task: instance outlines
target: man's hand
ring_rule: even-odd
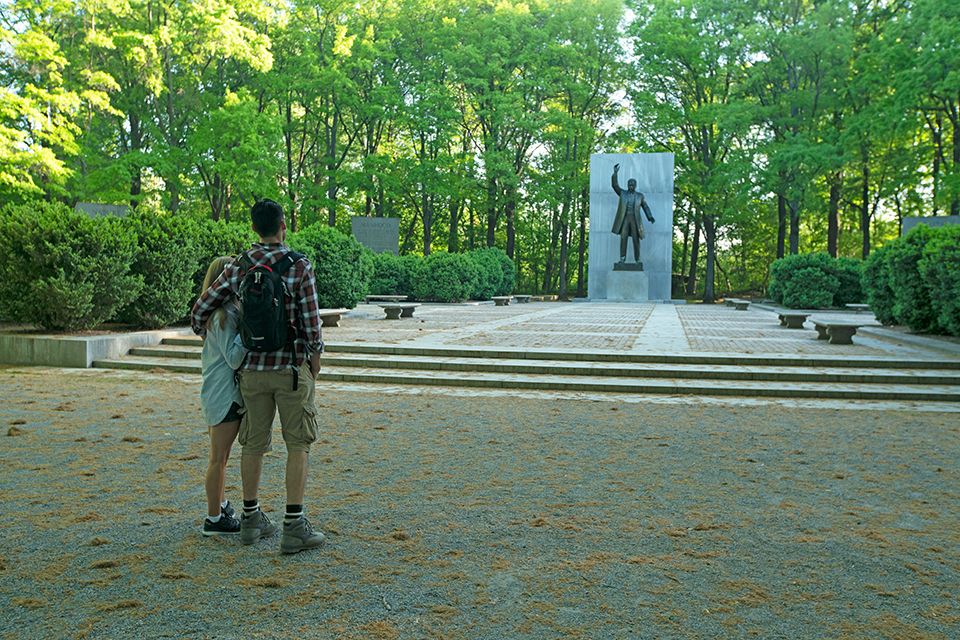
[[[618,173],[620,166],[620,164],[615,164],[614,169],[614,173]]]
[[[649,220],[651,224],[655,223],[655,219],[652,217],[651,216]]]

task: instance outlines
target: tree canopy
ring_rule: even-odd
[[[674,271],[685,279],[688,293],[712,300],[724,291],[763,288],[773,259],[788,254],[820,251],[861,258],[897,233],[902,216],[960,214],[960,5],[934,0],[752,0],[372,0],[362,2],[235,0],[0,0],[0,204],[37,200],[157,206],[173,214],[201,212],[214,220],[244,220],[254,199],[269,196],[293,212],[292,229],[320,222],[349,233],[351,216],[391,216],[401,220],[401,253],[461,252],[496,246],[504,250],[517,266],[518,290],[584,296],[589,226],[589,165],[592,152],[674,152],[676,159]]]

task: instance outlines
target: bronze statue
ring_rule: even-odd
[[[636,179],[628,179],[628,189],[624,192],[618,185],[618,172],[621,165],[615,164],[612,176],[612,187],[619,197],[619,202],[616,217],[613,225],[612,232],[621,235],[619,264],[624,264],[626,260],[627,244],[628,238],[632,238],[634,251],[635,262],[640,263],[640,240],[646,237],[640,214],[641,207],[650,224],[656,222],[643,194],[636,191]]]

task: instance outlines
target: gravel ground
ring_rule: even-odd
[[[312,451],[307,515],[330,535],[327,548],[286,557],[278,553],[279,537],[245,548],[237,539],[200,536],[207,439],[199,414],[199,377],[87,371],[1,368],[0,492],[7,511],[0,539],[0,638],[623,638],[747,638],[954,639],[960,636],[960,413],[927,411],[801,407],[772,403],[626,402],[614,395],[575,399],[546,395],[319,387],[322,439]],[[265,463],[261,502],[276,521],[282,517],[284,452],[280,443]],[[228,470],[228,496],[240,502],[237,459]]]

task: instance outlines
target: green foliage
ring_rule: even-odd
[[[111,217],[93,218],[72,211],[62,205],[35,202],[28,205],[8,206],[0,210],[0,242],[5,247],[0,257],[0,313],[12,321],[35,324],[46,330],[81,330],[93,327],[111,318],[119,308],[137,297],[142,287],[142,278],[132,273],[130,267],[138,253],[135,233],[120,220]]]
[[[861,285],[871,309],[878,321],[885,325],[895,324],[896,320],[894,309],[895,295],[890,283],[890,269],[888,257],[897,241],[892,241],[873,251],[867,259],[861,280]]]
[[[416,299],[444,302],[459,302],[467,299],[475,289],[480,274],[475,262],[464,255],[445,252],[435,252],[424,258],[420,267],[413,275],[413,291]]]
[[[415,256],[398,257],[389,252],[378,254],[368,252],[372,257],[372,264],[373,270],[369,280],[368,290],[370,294],[389,295],[405,295],[409,296],[413,295],[412,274],[416,271],[419,258]]]
[[[197,297],[202,293],[201,289],[207,268],[215,258],[227,255],[238,255],[249,248],[258,239],[249,224],[219,221],[214,221],[205,217],[196,219],[199,232],[195,240],[198,253],[198,269],[193,278],[192,290]]]
[[[797,309],[801,308],[810,309],[816,309],[830,306],[833,300],[834,292],[839,286],[839,280],[825,271],[812,267],[804,267],[793,272],[789,280],[783,284],[783,304],[789,308]]]
[[[929,290],[919,270],[919,263],[923,255],[924,246],[928,243],[935,233],[929,226],[920,224],[893,244],[887,256],[890,286],[893,291],[894,304],[893,313],[898,323],[907,325],[914,330],[939,331],[938,310],[933,307]]]
[[[834,259],[825,253],[809,253],[788,256],[771,263],[771,282],[768,288],[768,294],[776,301],[790,308],[818,308],[831,306],[842,281],[833,274],[837,271]]]
[[[136,237],[138,246],[137,256],[131,265],[131,272],[141,278],[144,284],[142,291],[137,297],[119,311],[116,317],[118,321],[146,329],[156,329],[170,324],[187,316],[196,294],[194,277],[197,272],[203,270],[195,240],[199,235],[199,226],[194,219],[183,216],[176,216],[142,205],[121,221]]]
[[[918,264],[919,271],[927,286],[932,306],[937,314],[936,323],[951,335],[960,336],[960,226],[955,225],[938,228],[923,248],[921,258]]]
[[[840,257],[833,261],[830,273],[837,279],[839,283],[832,301],[832,306],[842,308],[848,303],[860,303],[864,297],[861,285],[861,279],[863,271],[863,262],[854,258]]]
[[[287,244],[293,249],[306,255],[314,267],[317,285],[318,302],[321,308],[354,308],[359,301],[363,299],[367,288],[361,256],[363,248],[354,238],[321,223],[317,223],[309,226],[288,237]]]

